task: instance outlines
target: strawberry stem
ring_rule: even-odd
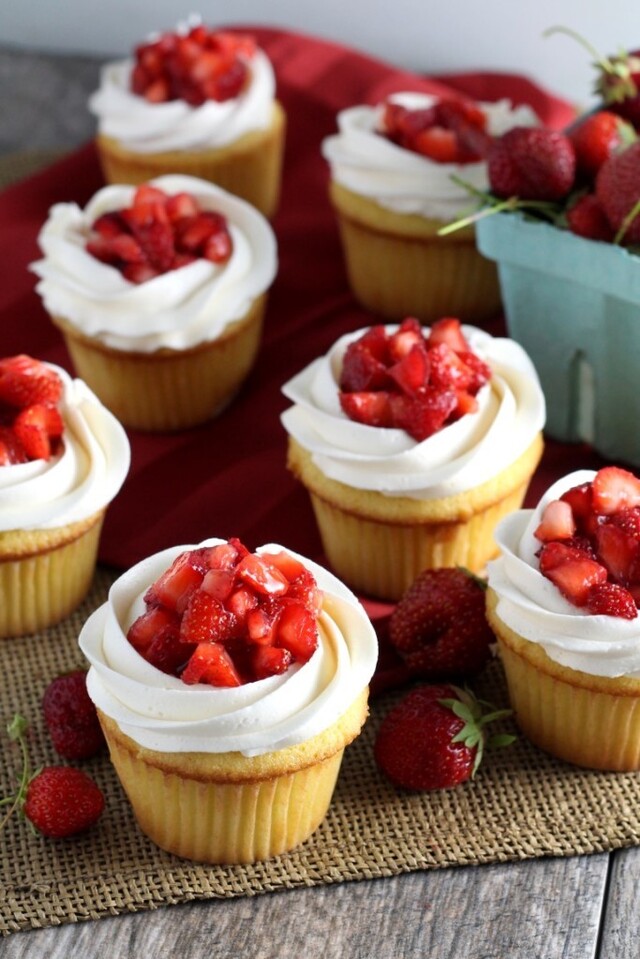
[[[614,245],[620,245],[627,231],[633,222],[640,213],[640,198],[634,205],[625,217],[613,240]]]
[[[469,749],[476,747],[476,751],[471,776],[473,778],[481,762],[485,748],[499,748],[509,745],[515,741],[516,736],[511,734],[495,734],[487,737],[485,728],[488,724],[508,717],[512,715],[512,709],[497,709],[487,701],[478,699],[468,687],[462,688],[452,686],[456,693],[456,698],[438,699],[440,704],[450,709],[457,717],[463,721],[464,725],[451,741],[464,743]],[[483,713],[483,707],[489,708],[489,712]]]
[[[22,769],[18,789],[15,795],[0,800],[0,806],[10,805],[8,811],[0,822],[0,831],[2,830],[15,811],[23,807],[27,788],[32,776],[30,769],[26,739],[26,732],[28,728],[28,723],[26,719],[17,713],[8,725],[7,730],[10,739],[19,743],[22,757]]]
[[[560,33],[567,35],[576,41],[587,50],[601,69],[607,73],[612,74],[616,72],[612,63],[608,58],[601,55],[592,44],[578,33],[570,28],[558,25],[546,29],[542,35],[546,38],[555,34]]]

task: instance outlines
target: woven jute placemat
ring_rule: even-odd
[[[388,876],[421,869],[606,851],[640,842],[640,775],[608,774],[579,770],[549,758],[520,738],[513,746],[488,754],[475,780],[451,790],[423,793],[402,792],[389,785],[376,768],[372,751],[376,730],[382,717],[401,693],[393,692],[375,699],[362,734],[347,750],[329,814],[314,836],[296,851],[259,865],[230,867],[206,866],[185,861],[157,849],[138,829],[127,800],[106,755],[82,764],[105,792],[106,810],[98,825],[86,835],[54,842],[35,834],[15,815],[4,829],[0,843],[0,932],[5,933],[149,909],[192,900],[253,895],[282,889]],[[105,599],[114,572],[99,568],[90,594],[74,616],[36,637],[0,641],[0,672],[2,676],[0,794],[13,792],[20,767],[20,754],[4,732],[15,711],[31,721],[30,753],[35,765],[58,762],[41,717],[41,696],[48,683],[56,674],[85,664],[76,640],[86,616]],[[506,693],[500,666],[496,661],[474,685],[479,694],[506,706]]]

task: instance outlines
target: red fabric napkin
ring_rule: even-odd
[[[393,90],[459,91],[490,100],[505,96],[532,104],[546,124],[562,127],[573,117],[572,108],[521,77],[483,73],[427,79],[401,71],[335,44],[277,30],[251,29],[275,65],[279,96],[289,116],[281,208],[273,224],[279,245],[279,272],[270,294],[264,339],[256,369],[231,406],[220,417],[201,427],[166,436],[130,432],[133,466],[121,492],[108,509],[100,550],[101,562],[124,568],[166,546],[194,543],[210,536],[238,536],[251,548],[273,540],[314,558],[321,558],[321,546],[307,496],[285,469],[286,437],[278,416],[287,404],[279,389],[284,382],[346,332],[375,322],[373,317],[358,306],[349,292],[334,217],[327,198],[328,170],[320,152],[321,139],[335,130],[336,111],[357,103],[375,102]],[[0,194],[0,290],[1,356],[23,351],[73,369],[58,331],[50,322],[34,289],[36,279],[27,266],[39,256],[36,238],[51,205],[64,200],[84,204],[103,183],[93,145],[86,146],[44,171]],[[542,490],[550,479],[578,464],[587,466],[594,457],[552,445],[538,481]]]

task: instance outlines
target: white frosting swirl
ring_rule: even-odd
[[[405,430],[373,427],[352,421],[342,411],[339,400],[339,381],[344,353],[349,343],[362,336],[363,330],[348,334],[339,339],[325,356],[317,359],[283,386],[283,392],[295,404],[282,414],[283,426],[299,444],[311,453],[313,462],[325,476],[355,488],[417,499],[431,499],[454,495],[489,480],[512,463],[527,449],[544,425],[545,402],[535,369],[523,349],[511,339],[498,338],[471,326],[462,327],[472,350],[488,363],[492,371],[491,381],[477,395],[479,410],[468,414],[421,442],[414,441]],[[397,331],[398,325],[387,325],[388,332]]]
[[[118,141],[126,148],[141,154],[188,150],[202,150],[226,146],[249,132],[266,129],[271,122],[275,88],[275,77],[270,61],[262,51],[257,50],[253,56],[245,60],[249,72],[247,84],[237,97],[220,102],[209,99],[197,107],[182,100],[153,103],[130,90],[130,79],[133,63],[131,59],[109,63],[102,69],[99,89],[89,100],[89,110],[98,117],[99,132]]]
[[[60,452],[48,460],[39,459],[25,463],[0,467],[0,530],[51,529],[86,519],[110,502],[122,486],[130,465],[130,448],[126,433],[118,421],[100,402],[83,381],[71,378],[64,370],[52,364],[46,364],[58,373],[63,383],[63,394],[59,407],[64,423],[63,443]]]
[[[486,160],[464,164],[440,163],[398,145],[379,133],[383,106],[364,106],[351,107],[339,113],[337,118],[339,133],[326,138],[322,145],[322,153],[330,164],[332,180],[351,191],[372,200],[385,208],[400,213],[416,214],[439,220],[449,221],[469,209],[473,202],[468,191],[450,179],[454,174],[478,190],[487,190],[489,186]],[[496,136],[515,126],[531,126],[538,122],[535,113],[527,106],[512,107],[509,100],[501,100],[495,103],[478,103],[487,116],[487,131]],[[412,110],[427,108],[439,98],[421,93],[407,93],[394,94],[388,99]]]
[[[113,184],[98,191],[83,210],[74,203],[60,203],[53,206],[37,240],[45,257],[32,264],[31,269],[41,278],[36,287],[49,314],[65,319],[88,337],[96,338],[113,349],[138,352],[152,352],[161,348],[183,349],[218,338],[230,323],[243,317],[255,299],[269,287],[276,273],[277,255],[275,236],[267,220],[249,204],[214,185],[190,176],[168,175],[149,181],[169,194],[188,192],[196,198],[202,209],[218,211],[226,217],[233,242],[233,250],[228,262],[218,264],[202,259],[139,284],[128,282],[117,268],[99,261],[84,248],[92,223],[100,214],[130,206],[136,187]]]
[[[539,561],[535,554],[542,544],[533,536],[547,503],[560,497],[566,490],[592,480],[595,475],[593,471],[581,470],[568,475],[557,482],[546,492],[535,510],[520,510],[507,517],[498,525],[495,536],[501,550],[501,556],[488,564],[489,584],[498,596],[497,615],[510,629],[531,642],[540,644],[550,658],[561,665],[593,675],[605,677],[640,676],[640,618],[629,620],[612,616],[591,614],[567,601],[554,584],[539,571]]]
[[[355,596],[328,571],[288,550],[312,572],[324,594],[322,611],[318,619],[320,643],[311,658],[305,665],[294,664],[285,673],[232,688],[214,688],[205,684],[187,685],[153,667],[137,653],[125,637],[130,624],[144,611],[143,593],[180,553],[195,546],[169,548],[137,564],[113,584],[107,602],[89,617],[79,637],[80,647],[91,664],[88,676],[88,689],[93,702],[117,723],[121,730],[141,746],[158,751],[222,753],[238,750],[249,757],[304,742],[333,725],[368,684],[377,660],[377,639],[369,619]],[[275,552],[284,548],[270,543],[256,552]],[[224,541],[213,538],[199,545],[213,545]]]

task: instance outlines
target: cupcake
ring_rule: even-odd
[[[356,298],[367,308],[395,321],[412,314],[427,324],[444,315],[461,316],[470,323],[495,315],[501,305],[496,266],[477,252],[473,225],[441,237],[437,232],[446,224],[468,212],[473,204],[469,190],[454,180],[456,176],[478,191],[488,189],[486,154],[490,140],[512,126],[535,123],[535,114],[527,107],[512,108],[506,99],[493,104],[436,98],[425,93],[397,93],[375,106],[355,106],[338,114],[338,134],[325,139],[321,149],[330,166],[330,196],[337,215],[350,285]]]
[[[0,359],[0,638],[36,633],[68,616],[86,595],[93,577],[101,529],[107,506],[119,490],[128,471],[130,460],[129,444],[124,430],[82,381],[71,378],[62,368],[22,355]]]
[[[197,22],[179,25],[176,31],[156,35],[137,47],[134,58],[107,64],[102,71],[100,86],[89,102],[89,109],[98,117],[97,147],[105,178],[110,183],[138,184],[167,173],[179,173],[208,180],[247,200],[269,218],[275,212],[279,199],[285,130],[285,113],[275,97],[275,77],[269,60],[249,36],[216,31]]]
[[[31,265],[40,280],[36,288],[53,322],[60,328],[78,373],[88,384],[125,426],[147,430],[171,430],[192,426],[211,418],[229,402],[250,371],[258,352],[267,291],[275,275],[277,262],[275,237],[267,221],[249,204],[211,184],[188,176],[166,176],[138,187],[118,185],[100,189],[83,210],[73,203],[54,204],[38,239],[44,257]]]
[[[283,415],[282,422],[289,435],[288,467],[309,491],[326,555],[336,574],[359,592],[386,599],[398,600],[422,569],[461,564],[478,573],[497,550],[492,533],[499,518],[519,507],[541,455],[545,405],[534,368],[522,348],[509,339],[495,338],[452,317],[437,322],[427,334],[413,317],[398,325],[377,326],[345,335],[282,388],[293,404]]]
[[[552,755],[583,767],[616,771],[640,769],[640,622],[636,603],[640,600],[640,480],[627,471],[608,465],[597,472],[581,470],[564,477],[548,490],[535,510],[521,510],[503,520],[496,533],[502,555],[489,564],[488,619],[496,634],[516,720],[529,740]]]
[[[90,617],[82,631],[79,644],[90,663],[88,686],[107,739],[111,758],[143,832],[165,850],[190,859],[213,863],[253,862],[283,853],[307,839],[323,820],[332,795],[345,746],[357,736],[367,716],[368,683],[376,664],[377,646],[374,630],[356,598],[330,572],[273,543],[251,554],[238,540],[211,539],[197,546],[172,547],[137,564],[114,583],[107,602]]]

